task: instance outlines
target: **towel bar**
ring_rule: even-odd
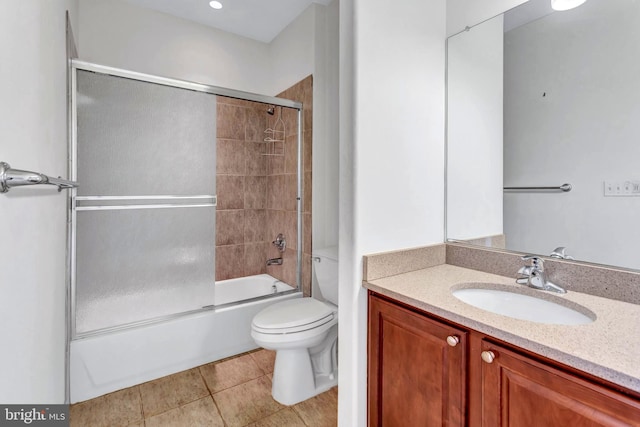
[[[557,187],[550,187],[552,186],[546,187],[542,186],[536,187],[504,187],[504,190],[509,191],[557,191],[568,192],[572,190],[571,184],[566,183],[562,185]]]

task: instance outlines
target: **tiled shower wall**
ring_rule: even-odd
[[[266,273],[265,258],[267,247],[266,218],[266,179],[267,165],[266,158],[261,155],[264,148],[262,142],[264,129],[266,128],[266,109],[262,104],[218,96],[217,101],[217,133],[216,178],[218,202],[216,216],[216,281],[262,273]]]
[[[290,284],[295,283],[297,238],[296,229],[297,145],[297,110],[277,107],[274,116],[267,115],[267,105],[253,102],[232,99],[219,96],[217,115],[217,191],[218,201],[216,223],[216,281],[258,274],[267,273]],[[311,183],[312,77],[309,76],[277,96],[303,102],[304,189],[303,206],[303,288],[305,295],[310,295],[311,283]],[[283,156],[266,156],[268,147],[264,142],[264,130],[273,124],[281,112],[286,129],[285,143],[273,147]],[[278,233],[283,233],[287,241],[287,251],[282,255],[271,243]],[[283,265],[266,267],[266,259],[282,256],[284,260]]]
[[[296,267],[295,261],[298,245],[296,227],[297,154],[297,110],[286,108],[282,110],[286,133],[283,157],[269,156],[269,163],[267,181],[268,192],[267,205],[267,223],[271,241],[279,233],[283,233],[287,241],[287,248],[283,256],[284,261],[282,266],[267,266],[267,273],[287,283],[295,283]],[[302,286],[305,297],[311,294],[311,224],[312,134],[312,76],[309,76],[276,96],[303,102],[303,165],[303,254],[302,265],[303,275]],[[277,257],[279,253],[275,247],[269,245],[268,258]],[[277,108],[274,116],[268,116],[269,126],[273,126],[281,109]],[[275,147],[276,153],[279,147]]]

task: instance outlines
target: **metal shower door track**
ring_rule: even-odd
[[[142,73],[101,65],[75,59],[71,61],[73,70],[82,70],[89,71],[151,83],[174,87],[228,97],[239,99],[252,101],[297,109],[302,109],[302,103],[296,101],[248,92],[181,80]]]

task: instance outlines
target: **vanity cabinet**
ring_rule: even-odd
[[[482,383],[481,387],[482,405],[482,426],[506,427],[511,426],[578,426],[582,427],[609,426],[640,426],[640,403],[600,385],[589,382],[548,365],[540,363],[526,356],[521,355],[503,346],[482,341]]]
[[[371,297],[369,301],[369,340],[368,345],[369,374],[368,378],[369,408],[369,425],[378,427],[387,426],[442,426],[461,427],[465,425],[466,374],[466,356],[467,336],[466,332],[415,313],[376,297]]]
[[[403,426],[535,427],[553,427],[640,426],[640,401],[635,393],[625,394],[563,368],[539,356],[491,338],[483,334],[441,321],[369,292],[368,372],[368,408],[369,426],[392,427]]]

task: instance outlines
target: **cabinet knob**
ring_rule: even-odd
[[[446,338],[447,344],[451,346],[451,347],[455,347],[460,342],[459,337],[458,337],[454,335],[451,335]]]
[[[493,362],[496,356],[494,352],[490,351],[484,351],[481,353],[481,357],[484,362],[489,363],[489,364]]]

